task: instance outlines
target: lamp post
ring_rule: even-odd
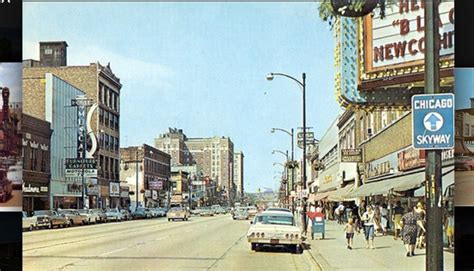
[[[306,92],[306,74],[302,72],[302,82],[293,77],[289,75],[282,73],[271,73],[266,76],[266,79],[270,81],[273,80],[274,76],[281,76],[286,77],[296,82],[302,89],[302,115],[303,121],[302,119],[303,125],[303,170],[303,190],[306,190]],[[303,233],[306,233],[306,203],[304,205],[302,213],[303,217],[302,219],[303,225]]]
[[[288,164],[289,160],[288,151],[284,152],[279,150],[274,150],[273,149],[272,154],[279,153],[285,156],[286,160],[286,163],[284,167],[285,169],[285,178],[282,178],[282,181],[285,187],[285,197],[284,204],[285,204],[287,208],[289,204],[288,191],[289,191],[288,186]]]
[[[139,147],[137,148],[136,149],[136,155],[135,159],[136,165],[136,194],[136,202],[135,211],[137,210],[139,203],[139,195],[138,197],[139,189],[139,180],[138,182],[139,176],[139,172],[138,174],[139,168],[139,164],[138,155],[139,151],[143,148]]]
[[[287,134],[291,137],[291,161],[293,164],[294,158],[294,130],[292,127],[290,131],[280,128],[272,128],[271,133],[275,133],[275,131],[281,131]],[[292,165],[291,168],[291,190],[295,190],[294,183],[294,165]],[[287,181],[287,194],[289,194],[289,189],[290,190],[288,179]],[[293,213],[295,208],[294,204],[294,200],[291,205],[293,207],[292,208]],[[289,195],[288,196],[288,205],[289,203]]]

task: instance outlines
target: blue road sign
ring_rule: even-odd
[[[454,98],[454,94],[450,93],[444,93],[442,94],[428,94],[414,95],[412,98],[413,121],[412,122],[413,126],[412,130],[413,138],[413,147],[417,149],[449,149],[453,148],[455,143],[454,124],[455,109]]]

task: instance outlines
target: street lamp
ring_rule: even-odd
[[[274,78],[274,76],[281,76],[286,77],[292,80],[298,84],[302,89],[302,112],[303,132],[303,186],[303,190],[306,190],[306,92],[306,74],[302,72],[302,81],[299,80],[289,75],[282,73],[271,73],[266,76],[267,81],[272,81]],[[304,206],[303,211],[303,233],[306,233],[306,209]]]
[[[302,72],[302,82],[291,76],[283,73],[271,73],[266,76],[267,81],[272,81],[274,78],[274,76],[281,76],[286,77],[296,82],[302,89],[303,106],[302,110],[303,118],[303,189],[306,189],[306,94],[305,96],[306,88],[306,74]],[[277,129],[273,127],[272,131]],[[290,133],[286,131],[287,133],[291,135]]]

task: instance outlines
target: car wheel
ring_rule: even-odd
[[[466,170],[467,168],[467,171],[471,171],[472,170],[472,166],[467,166]]]
[[[251,249],[252,251],[256,251],[257,247],[257,244],[255,243],[251,243]]]
[[[29,227],[29,231],[32,231],[33,229],[33,225],[30,225]]]
[[[51,221],[49,225],[48,224],[48,229],[52,229],[53,228],[53,224]]]

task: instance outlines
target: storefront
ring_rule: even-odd
[[[23,211],[26,211],[30,216],[34,210],[45,210],[49,209],[49,188],[46,184],[42,183],[28,182],[23,182]]]

